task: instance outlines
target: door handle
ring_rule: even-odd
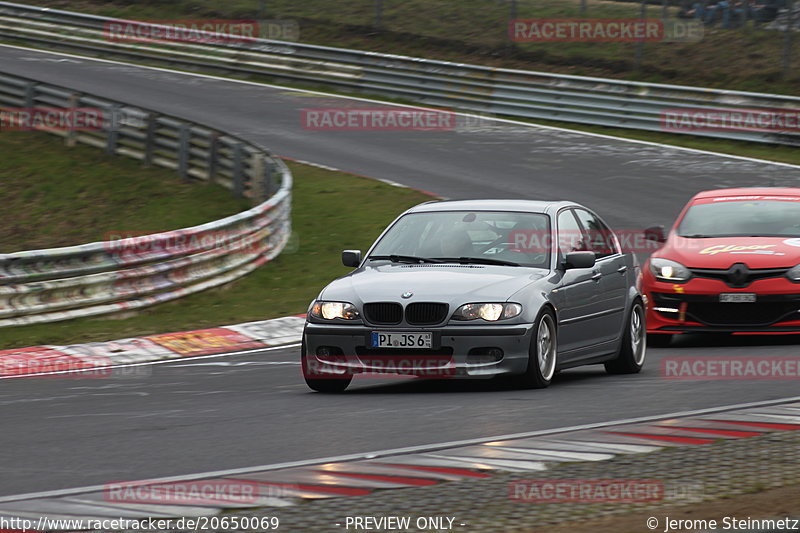
[[[602,278],[603,274],[601,272],[597,272],[590,278],[594,281],[598,281]]]
[[[628,268],[627,266],[622,266],[616,271],[621,274],[627,272]]]

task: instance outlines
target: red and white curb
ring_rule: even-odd
[[[200,330],[162,334],[100,342],[62,346],[40,346],[0,351],[0,379],[38,374],[74,372],[178,358],[232,353],[297,343],[301,340],[305,317],[293,316]]]
[[[108,496],[115,490],[122,495],[117,484],[12,496],[0,498],[0,517],[26,519],[46,516],[50,519],[108,520],[113,518],[190,517],[215,515],[227,509],[290,506],[305,500],[359,497],[383,490],[429,486],[470,479],[489,478],[499,472],[519,472],[542,471],[563,462],[602,461],[624,454],[646,453],[668,447],[701,445],[724,439],[743,439],[778,431],[800,431],[800,397],[784,399],[588,425],[378,452],[304,461],[135,482],[130,499]],[[182,494],[195,489],[201,494],[203,486],[219,487],[240,486],[254,487],[255,491],[246,502],[235,502],[229,498],[193,496],[190,501],[175,498],[160,502],[140,499],[141,494],[170,494],[170,487],[181,488]]]

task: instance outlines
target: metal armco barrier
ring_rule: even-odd
[[[278,255],[286,244],[291,232],[290,212],[292,176],[285,164],[262,149],[235,137],[195,124],[146,110],[13,76],[0,75],[0,108],[90,108],[102,110],[102,127],[88,131],[49,131],[65,137],[68,144],[83,143],[117,154],[135,158],[147,163],[173,169],[186,178],[213,182],[229,188],[235,196],[251,198],[257,205],[247,211],[198,226],[150,235],[135,236],[69,247],[0,254],[0,327],[47,322],[128,311],[171,300],[230,282],[249,273]]]
[[[404,99],[428,105],[499,115],[656,131],[664,131],[662,112],[679,109],[706,112],[776,111],[797,116],[800,105],[800,97],[635,82],[486,67],[377,53],[260,39],[244,42],[206,44],[178,42],[139,43],[133,42],[114,42],[106,37],[106,29],[115,19],[38,7],[0,2],[0,39],[42,47],[144,62],[176,65],[186,68],[216,69],[230,72],[318,84]],[[680,129],[668,131],[710,137],[800,146],[800,128],[795,127],[736,130],[716,126],[688,131]]]

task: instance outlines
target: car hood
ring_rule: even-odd
[[[320,295],[321,299],[350,301],[356,303],[386,301],[403,301],[401,295],[408,292],[413,293],[406,301],[434,301],[455,304],[467,302],[504,302],[522,288],[542,278],[549,272],[545,269],[483,265],[427,265],[388,264],[363,267],[329,284]]]
[[[800,238],[750,237],[700,238],[691,239],[673,235],[662,249],[653,256],[675,260],[691,268],[726,269],[736,263],[743,263],[752,269],[792,267],[800,263]]]

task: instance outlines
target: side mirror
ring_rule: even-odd
[[[579,251],[567,253],[563,265],[565,270],[571,269],[590,268],[596,265],[596,256],[594,252],[590,251]]]
[[[646,240],[662,243],[666,242],[665,229],[663,225],[656,226],[650,227],[644,230],[644,235]]]
[[[355,268],[359,266],[362,260],[362,252],[359,250],[344,250],[341,257],[343,265],[347,267]]]

